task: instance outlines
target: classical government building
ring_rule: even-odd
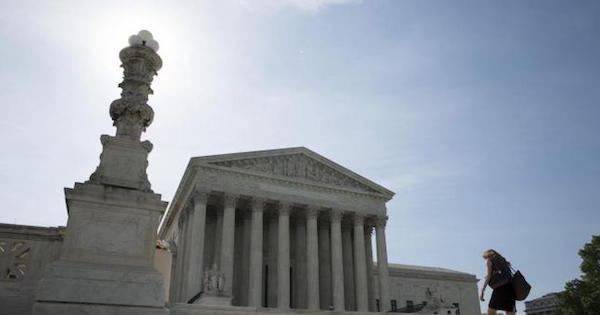
[[[525,302],[525,311],[526,315],[555,315],[558,311],[559,304],[558,293],[549,293],[538,298],[530,300]]]
[[[156,51],[158,46],[149,33],[139,32],[119,54],[125,70],[122,97],[111,104],[110,113],[117,131],[115,136],[102,135],[103,151],[99,165],[88,181],[65,190],[69,220],[66,227],[52,228],[0,224],[0,314],[179,314],[320,313],[327,314],[385,312],[434,314],[480,314],[476,276],[442,268],[389,264],[387,256],[386,228],[387,216],[386,203],[393,198],[393,192],[306,148],[301,147],[191,158],[170,206],[152,191],[146,174],[147,156],[152,149],[150,141],[140,141],[141,134],[152,122],[153,110],[146,104],[152,79],[163,63]]]

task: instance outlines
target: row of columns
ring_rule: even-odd
[[[182,240],[179,245],[184,252],[177,262],[183,272],[179,274],[179,294],[181,302],[186,302],[201,291],[201,279],[204,268],[203,264],[204,240],[208,193],[197,193],[193,199],[193,208],[187,208],[185,224],[191,225],[183,229]],[[370,244],[370,225],[365,231],[365,216],[354,212],[353,219],[353,265],[356,311],[368,311],[374,307],[370,303],[373,284],[371,274],[372,250]],[[253,198],[251,204],[251,217],[248,301],[249,306],[261,307],[263,273],[263,218],[266,204],[264,199]],[[283,309],[290,308],[290,214],[293,204],[280,202],[278,212],[277,289],[277,307]],[[306,209],[307,309],[316,310],[320,308],[320,294],[319,235],[318,219],[321,208],[309,205]],[[344,281],[344,266],[342,232],[342,219],[344,212],[337,210],[330,210],[330,231],[331,287],[333,308],[338,311],[345,310]],[[225,296],[231,296],[234,262],[235,213],[237,196],[226,194],[224,200],[220,253],[219,257],[221,269],[226,279],[224,291]],[[386,217],[375,217],[379,280],[380,303],[382,311],[389,311],[389,278],[385,238],[385,229]],[[321,272],[321,276],[328,274]]]

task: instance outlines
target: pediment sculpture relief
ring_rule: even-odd
[[[214,162],[212,164],[220,166],[250,170],[281,176],[306,179],[315,182],[361,190],[369,192],[376,192],[375,190],[364,184],[346,175],[319,161],[310,158],[303,154],[293,154],[287,155],[266,157]]]

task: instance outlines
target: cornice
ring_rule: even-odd
[[[10,239],[29,240],[43,240],[62,241],[63,239],[65,228],[61,226],[57,227],[50,227],[32,226],[0,223],[0,238]]]
[[[390,266],[388,269],[390,276],[418,279],[425,279],[446,280],[450,281],[471,282],[476,282],[480,280],[474,275],[466,273],[455,272],[438,272],[430,270],[415,270],[396,268]],[[373,268],[374,276],[379,274],[376,264],[374,263]]]

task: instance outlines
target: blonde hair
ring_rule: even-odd
[[[489,259],[497,256],[501,256],[498,252],[493,249],[487,249],[487,250],[483,252],[482,257],[485,259]]]

